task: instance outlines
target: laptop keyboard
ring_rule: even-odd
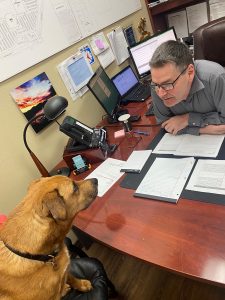
[[[131,101],[135,101],[139,102],[146,100],[149,96],[150,98],[151,93],[151,89],[149,85],[140,85],[125,97],[126,100]]]

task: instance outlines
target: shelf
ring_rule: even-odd
[[[201,2],[205,2],[202,0],[170,0],[166,2],[164,2],[155,6],[151,8],[150,9],[151,15],[154,16],[164,13],[166,13],[170,11],[175,10],[181,9],[189,5],[193,5]]]
[[[207,3],[207,6],[209,6],[209,0],[171,0],[161,3],[150,8],[148,7],[149,1],[150,0],[145,0],[148,11],[149,16],[152,26],[153,32],[155,33],[163,31],[167,29],[168,27],[167,13],[175,12],[184,9],[189,6],[205,2]]]

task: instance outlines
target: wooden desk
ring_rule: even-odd
[[[133,198],[134,191],[122,188],[118,185],[122,179],[101,198],[97,198],[88,209],[80,213],[74,221],[74,225],[79,229],[91,237],[112,248],[152,264],[162,267],[180,274],[184,276],[190,277],[219,285],[225,285],[225,206],[205,203],[198,201],[193,201],[181,198],[176,204],[138,198]],[[158,126],[144,128],[151,134],[148,136],[142,136],[141,142],[137,145],[136,149],[142,149],[146,147],[158,132],[159,128]],[[129,155],[131,150],[127,148],[126,141],[122,141],[120,145],[112,157],[125,160]],[[111,141],[113,130],[109,130]],[[153,124],[154,122],[153,117],[148,117]],[[83,178],[80,176],[76,176],[75,180]]]

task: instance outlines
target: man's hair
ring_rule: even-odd
[[[159,46],[157,48],[153,54],[153,55],[150,62],[150,67],[153,68],[158,68],[163,66],[168,63],[172,63],[173,64],[181,71],[190,64],[193,64],[193,59],[191,54],[188,48],[184,43],[176,41],[170,40],[163,43]]]

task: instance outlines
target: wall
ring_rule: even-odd
[[[42,72],[46,72],[58,95],[66,97],[69,103],[66,113],[66,115],[70,115],[76,118],[90,126],[95,126],[101,119],[104,112],[94,97],[88,91],[83,97],[73,101],[70,97],[56,68],[57,65],[71,55],[75,53],[80,46],[88,42],[87,38],[78,43],[32,67],[5,81],[0,84],[1,106],[0,115],[1,125],[0,129],[1,139],[1,151],[0,168],[1,188],[0,193],[1,197],[0,206],[0,212],[8,214],[22,198],[25,194],[28,185],[32,180],[41,177],[37,169],[24,146],[22,136],[24,127],[26,123],[26,119],[16,106],[9,93],[14,88],[34,77]],[[27,131],[27,140],[30,147],[47,169],[50,170],[61,160],[64,147],[68,139],[66,135],[59,131],[58,126],[55,122],[38,134],[35,133],[31,127]],[[141,0],[142,4],[142,9],[135,13],[104,29],[105,34],[110,31],[114,27],[120,25],[125,27],[132,24],[135,30],[136,36],[139,37],[137,29],[138,23],[141,17],[145,17],[147,21],[147,30],[152,32],[150,23],[144,0]],[[108,75],[112,76],[129,63],[129,61],[127,61],[118,67],[114,62],[106,69]],[[99,65],[97,58],[96,59],[92,69],[96,69]],[[62,121],[65,115],[58,121]]]

